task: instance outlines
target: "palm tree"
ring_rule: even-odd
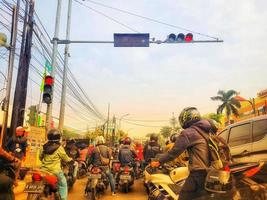
[[[238,110],[241,106],[239,101],[233,96],[238,94],[235,90],[231,90],[227,91],[219,90],[217,94],[219,95],[217,96],[211,97],[212,100],[217,101],[221,101],[222,103],[217,109],[217,113],[219,114],[223,113],[224,109],[226,112],[226,113],[228,124],[230,121],[230,115],[233,114],[236,116],[238,116],[239,115]]]

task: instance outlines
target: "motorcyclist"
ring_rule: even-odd
[[[27,142],[27,133],[26,128],[20,126],[16,128],[15,138],[13,138],[13,137],[8,140],[7,146],[7,150],[13,153],[13,155],[20,159],[21,160],[25,160],[26,154],[26,150],[28,145]]]
[[[185,151],[183,153],[178,156],[172,161],[168,162],[168,164],[172,166],[173,165],[177,165],[188,166],[188,153],[189,152]],[[177,138],[178,138],[179,134],[180,133],[173,133],[170,137],[169,143],[166,146],[166,152],[170,151],[173,147]]]
[[[14,185],[16,181],[16,177],[18,173],[17,171],[19,168],[20,164],[20,160],[14,156],[7,152],[1,147],[0,148],[0,200],[14,200],[15,198],[13,191],[13,185]]]
[[[79,157],[80,156],[78,147],[76,145],[76,140],[72,138],[73,139],[71,139],[68,141],[66,143],[65,149],[68,156],[72,158],[74,160],[78,159]]]
[[[62,200],[67,200],[67,197],[68,191],[66,179],[62,170],[61,165],[61,161],[63,161],[67,163],[74,162],[72,158],[69,157],[66,153],[60,142],[61,138],[61,134],[59,130],[55,129],[50,129],[47,134],[48,142],[43,145],[40,150],[39,158],[42,164],[41,169],[57,176],[58,180],[58,186],[60,195]]]
[[[140,164],[141,169],[144,170],[144,160],[143,162],[144,158],[143,153],[143,148],[142,144],[138,141],[135,142],[135,146],[134,148],[136,152],[137,156],[137,158],[136,158]]]
[[[161,152],[162,154],[162,149],[160,145],[158,143],[158,137],[157,135],[153,133],[150,137],[150,141],[149,142],[145,144],[143,152],[143,154],[145,161],[145,165],[148,165],[150,162],[152,158],[156,158],[156,155],[160,154]]]
[[[131,138],[127,137],[125,138],[124,139],[123,144],[120,148],[118,157],[122,167],[126,166],[133,167],[135,172],[136,172],[136,168],[135,159],[137,156],[137,155],[134,149],[130,147],[131,143]]]
[[[79,156],[78,160],[81,161],[85,162],[86,160],[86,159],[88,152],[88,146],[84,143],[83,142],[80,146],[79,152]]]
[[[109,166],[109,163],[103,163],[103,160],[100,158],[103,157],[106,159],[112,159],[112,150],[108,147],[105,144],[105,140],[103,136],[97,136],[95,140],[96,140],[96,146],[92,152],[91,157],[89,157],[88,163],[88,167],[91,163],[94,166],[96,166],[102,169],[102,170],[107,176],[108,177],[111,189],[112,195],[115,195],[115,184],[114,179]]]
[[[200,129],[205,133],[209,134],[211,127],[210,123],[207,120],[201,119],[200,113],[198,111],[195,107],[188,107],[183,110],[179,116],[179,120],[180,124],[184,130],[181,133],[176,140],[174,145],[172,149],[168,152],[159,157],[159,162],[150,163],[155,166],[159,166],[159,165],[175,159],[180,155],[186,150],[188,150],[189,156],[189,166],[190,174],[186,180],[181,190],[179,195],[179,199],[184,200],[193,199],[200,196],[205,192],[204,187],[205,179],[207,174],[207,170],[210,165],[209,156],[209,151],[207,143],[205,139],[192,127],[194,126]]]

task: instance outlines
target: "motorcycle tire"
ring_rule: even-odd
[[[89,196],[90,200],[97,200],[97,195],[96,188],[92,188]]]
[[[128,183],[124,183],[122,187],[124,193],[128,193],[129,191],[129,184]]]

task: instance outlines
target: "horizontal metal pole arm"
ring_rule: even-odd
[[[154,44],[176,44],[181,43],[181,44],[198,43],[220,43],[224,41],[222,40],[194,40],[190,42],[176,41],[172,42],[168,41],[154,40],[156,41],[149,41],[149,43]],[[79,40],[58,40],[58,44],[87,44],[85,43],[92,44],[114,44],[114,41],[101,41]]]

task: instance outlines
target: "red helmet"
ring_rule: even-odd
[[[16,128],[16,136],[24,136],[25,132],[26,134],[26,129],[24,127],[20,126]]]

